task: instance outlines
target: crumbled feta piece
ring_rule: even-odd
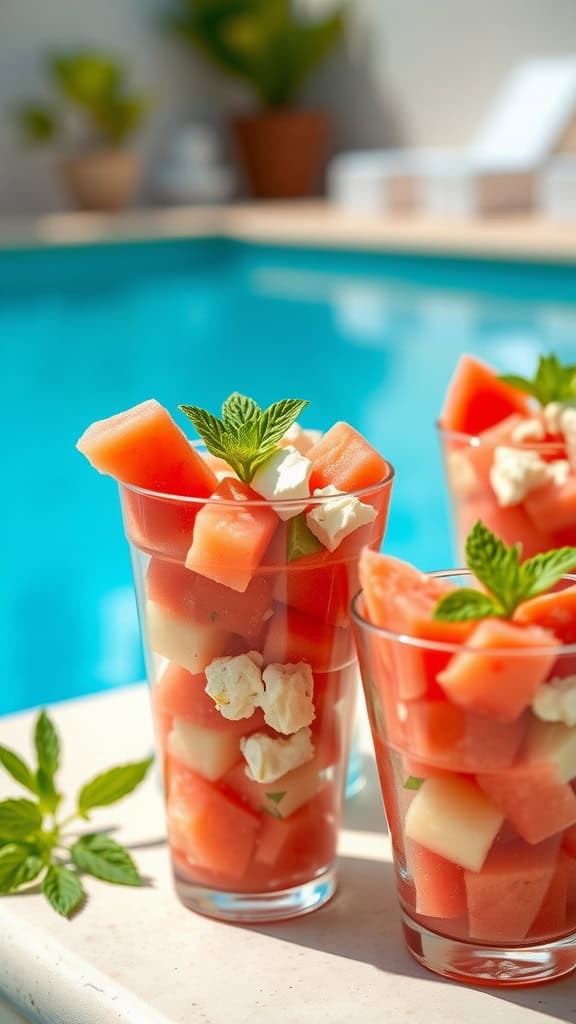
[[[559,459],[548,463],[548,475],[550,480],[558,486],[563,486],[567,481],[570,475],[571,469],[570,464],[567,460]]]
[[[265,686],[265,693],[259,698],[258,703],[263,710],[266,724],[276,731],[288,735],[296,732],[311,723],[315,718],[313,699],[313,676],[309,664],[302,662],[295,664],[269,664],[261,675]]]
[[[223,718],[234,721],[251,717],[264,690],[261,671],[262,655],[255,651],[247,654],[216,658],[205,668],[206,684],[205,691],[214,701]]]
[[[294,423],[284,435],[279,443],[281,447],[292,446],[305,457],[315,444],[317,439],[316,435],[320,436],[320,431],[311,431],[303,429],[299,424]]]
[[[471,461],[465,453],[461,451],[455,450],[447,453],[446,458],[446,469],[448,478],[452,492],[457,495],[464,498],[470,497],[477,492],[479,483],[477,475]]]
[[[545,436],[545,428],[540,419],[534,417],[526,419],[516,426],[512,432],[511,436],[512,442],[521,443],[528,441],[542,441]]]
[[[312,466],[311,460],[302,455],[295,447],[289,446],[276,450],[256,471],[251,482],[252,489],[268,500],[283,500],[310,497],[309,482]],[[302,511],[307,506],[296,504],[289,509],[274,507],[282,520],[288,520]]]
[[[548,466],[535,451],[499,446],[495,448],[493,463],[490,472],[490,481],[499,505],[505,507],[517,505],[532,491],[546,483],[548,479]]]
[[[240,749],[247,763],[246,774],[251,780],[263,783],[274,782],[287,773],[312,760],[314,752],[310,728],[305,727],[287,738],[274,738],[265,733],[255,733],[247,737],[243,737],[240,742]]]
[[[546,429],[549,434],[558,434],[562,433],[562,429],[561,420],[564,409],[563,403],[557,402],[551,402],[544,406],[543,413]]]
[[[576,408],[572,407],[565,407],[561,415],[561,428],[564,436],[569,462],[573,467],[576,463]]]
[[[331,552],[337,548],[343,539],[360,527],[374,521],[377,516],[377,512],[372,506],[362,502],[353,495],[338,491],[332,484],[314,491],[314,497],[328,497],[327,501],[312,508],[306,515],[307,526],[317,539]]]
[[[532,702],[532,709],[535,715],[543,721],[552,722],[561,722],[568,726],[576,726],[576,676],[572,675],[562,678],[555,678],[540,686]]]

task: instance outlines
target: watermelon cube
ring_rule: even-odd
[[[149,600],[146,604],[145,625],[151,650],[185,668],[193,674],[200,672],[216,657],[223,654],[226,647],[228,634],[217,626],[205,623],[196,623],[191,619],[168,610],[164,605]]]
[[[406,839],[405,847],[406,865],[415,887],[415,909],[418,914],[444,919],[457,918],[466,913],[466,896],[462,869],[454,864],[411,839]]]
[[[500,380],[494,370],[484,363],[469,354],[463,354],[460,359],[448,387],[439,421],[442,429],[470,435],[477,435],[514,413],[531,416],[532,408],[528,396]]]
[[[210,781],[218,781],[240,758],[240,738],[232,734],[195,725],[175,717],[166,743],[167,751],[175,760]]]
[[[345,422],[337,422],[323,435],[307,454],[312,463],[310,486],[310,492],[332,485],[339,490],[347,492],[358,491],[383,482],[390,474],[390,465],[355,429]]]
[[[568,784],[558,782],[556,770],[552,764],[544,762],[522,762],[501,772],[485,773],[477,776],[477,783],[482,790],[509,820],[522,838],[531,844],[537,844],[560,833],[576,823],[576,795]]]
[[[497,536],[510,546],[518,542],[522,543],[522,557],[526,559],[555,546],[546,530],[547,526],[545,519],[536,525],[528,515],[523,505],[504,507],[499,507],[494,496],[487,492],[480,496],[458,503],[455,509],[455,516],[460,548],[463,552],[466,538],[474,525],[479,519]]]
[[[261,498],[241,481],[228,477],[219,483],[210,501],[205,504],[196,517],[192,544],[186,557],[186,567],[191,570],[237,591],[244,593],[252,580],[277,527],[278,518],[273,508],[262,502]],[[260,504],[249,504],[253,500]]]
[[[500,723],[479,715],[469,713],[445,701],[414,701],[404,705],[404,715],[402,745],[415,758],[437,767],[457,772],[470,773],[503,769],[512,764],[526,734],[527,720],[524,715],[512,722]]]
[[[272,613],[272,585],[269,579],[259,574],[251,579],[245,592],[241,593],[207,577],[190,571],[183,566],[154,557],[149,564],[146,580],[146,588],[149,599],[157,602],[178,615],[191,617],[197,622],[210,623],[226,631],[239,634],[252,643],[259,636],[264,622]]]
[[[571,475],[564,485],[559,486],[553,482],[544,485],[531,493],[525,498],[524,505],[527,513],[534,525],[538,528],[544,528],[550,533],[566,533],[563,540],[564,544],[576,544],[576,475]]]
[[[529,937],[543,941],[553,939],[567,929],[567,906],[571,859],[566,852],[561,849],[558,854],[554,872],[538,914],[533,922],[529,932]]]
[[[576,824],[567,829],[563,838],[563,846],[573,858],[576,858]]]
[[[171,772],[167,804],[167,822],[169,842],[174,849],[181,852],[190,866],[208,870],[218,877],[223,885],[240,880],[250,866],[260,822],[259,816],[223,793],[215,786],[196,773],[188,772]]]
[[[520,843],[513,843],[495,847],[490,853],[480,871],[465,870],[464,878],[468,905],[470,939],[492,943],[520,942],[525,939],[541,908],[554,874],[558,849],[558,840],[550,839],[533,847]]]
[[[164,494],[197,497],[208,497],[215,490],[217,483],[216,477],[165,409],[157,401],[152,399],[106,419],[94,422],[82,435],[76,446],[99,472],[109,475],[124,483]]]
[[[264,643],[263,655],[265,664],[275,663],[284,664],[305,661],[309,663],[313,672],[326,673],[349,665],[355,657],[351,628],[341,628],[303,614],[292,608],[276,604],[273,617],[269,621]]]
[[[405,820],[405,835],[432,852],[461,867],[478,872],[483,864],[503,821],[503,815],[491,801],[470,781],[455,777],[425,779],[408,808]]]
[[[513,615],[514,621],[522,625],[537,625],[549,630],[564,644],[571,644],[576,642],[576,584],[560,590],[533,598],[520,604]]]
[[[120,492],[125,530],[129,541],[139,549],[152,555],[158,555],[183,562],[192,540],[194,524],[198,511],[202,508],[203,502],[196,500],[181,500],[132,489],[121,485]]]
[[[537,626],[524,627],[499,619],[485,619],[477,625],[467,640],[467,649],[456,653],[437,679],[450,701],[466,709],[502,722],[514,721],[530,705],[539,686],[545,680],[556,657],[557,640],[552,633]],[[538,654],[529,652],[534,648],[549,648],[549,653],[545,650]],[[500,656],[497,649],[501,649],[505,652]]]
[[[204,672],[194,675],[175,663],[169,663],[159,675],[153,687],[153,701],[157,712],[170,718],[178,718],[200,727],[240,737],[264,728],[264,719],[262,710],[258,707],[249,719],[229,720],[222,716],[213,700],[205,691],[207,681]]]

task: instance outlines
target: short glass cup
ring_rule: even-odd
[[[358,498],[375,509],[374,521],[355,530],[332,553],[325,549],[289,561],[286,535],[294,513],[322,502],[321,498],[285,501],[202,499],[169,496],[120,484],[120,492],[126,536],[130,544],[137,601],[166,805],[167,833],[176,890],[182,902],[191,909],[222,920],[254,922],[289,918],[314,910],[331,898],[336,886],[335,859],[355,698],[360,682],[349,612],[351,596],[358,587],[357,560],[363,544],[379,549],[385,530],[393,476],[393,468],[380,484],[355,493]],[[205,670],[216,658],[248,655],[262,667],[307,664],[312,671],[314,718],[305,732],[305,761],[291,770],[282,769],[285,754],[272,766],[266,740],[271,739],[276,751],[298,730],[282,714],[283,692],[277,691],[274,715],[259,706],[245,710],[247,717],[224,718],[207,692]],[[248,773],[248,741],[267,764],[258,781]],[[238,544],[251,545],[257,533],[262,547],[258,558],[238,559]],[[194,536],[194,545],[202,534],[201,553],[192,570],[184,565]]]
[[[405,941],[414,958],[435,973],[471,984],[513,986],[537,984],[576,970],[576,727],[539,719],[529,705],[518,712],[520,694],[534,693],[543,681],[576,675],[576,644],[524,649],[478,648],[411,637],[373,626],[366,617],[363,593],[353,600],[352,617],[380,782],[390,834]],[[490,686],[506,697],[496,714],[472,712],[449,698],[436,679],[456,657],[471,687],[484,696]],[[466,586],[473,585],[468,571],[455,570],[430,574]],[[561,586],[574,585],[576,577],[567,576]]]
[[[494,464],[496,448],[503,446],[507,448],[534,452],[546,463],[566,459],[565,448],[557,443],[526,441],[519,444],[509,440],[508,431],[505,437],[499,425],[478,436],[446,430],[437,425],[442,448],[446,482],[450,501],[453,530],[458,561],[462,561],[466,538],[475,522],[481,519],[487,527],[509,546],[521,541],[524,559],[553,548],[576,545],[575,489],[563,496],[557,484],[550,482],[532,491],[515,505],[501,505],[490,481],[491,470]],[[569,479],[576,480],[573,474]]]

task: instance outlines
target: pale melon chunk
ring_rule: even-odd
[[[193,725],[179,718],[174,718],[172,729],[167,738],[167,751],[177,760],[210,781],[221,779],[240,758],[239,737],[223,732]]]
[[[429,778],[421,786],[407,811],[405,822],[406,835],[429,850],[462,867],[474,871],[480,870],[504,819],[503,815],[485,795],[473,784],[462,778]]]
[[[234,792],[245,800],[256,810],[262,810],[278,818],[287,818],[315,796],[326,781],[326,775],[317,758],[289,772],[272,783],[259,783],[249,778],[246,774],[244,762],[233,768],[224,781]]]
[[[576,777],[576,727],[569,727],[561,723],[551,723],[535,720],[531,724],[527,739],[525,752],[527,759],[531,762],[546,762],[552,765],[559,783],[567,783]]]
[[[188,619],[176,615],[163,605],[153,601],[148,601],[146,607],[146,623],[149,643],[152,650],[174,662],[194,674],[202,672],[213,659],[224,652],[228,635],[222,630],[210,624],[198,624]]]

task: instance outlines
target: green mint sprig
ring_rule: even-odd
[[[488,593],[468,588],[455,589],[441,598],[435,608],[433,618],[439,621],[460,622],[494,617],[511,618],[520,603],[546,592],[560,580],[563,575],[576,567],[576,547],[564,547],[539,554],[521,563],[521,544],[516,544],[509,548],[479,520],[475,524],[466,541],[465,556],[468,567]]]
[[[75,812],[60,821],[55,817],[64,795],[57,789],[56,776],[60,766],[60,743],[56,728],[43,710],[36,720],[34,734],[37,768],[33,769],[14,751],[0,745],[0,766],[21,786],[36,798],[7,799],[0,802],[0,895],[17,892],[32,882],[39,884],[44,895],[53,908],[68,919],[83,906],[86,898],[80,875],[87,874],[110,883],[137,886],[145,884],[128,851],[104,833],[84,834],[74,840],[64,831],[76,819],[89,820],[92,809],[110,805],[132,792],[145,778],[154,758],[112,768],[88,781],[78,792]]]
[[[567,402],[576,400],[576,365],[563,365],[555,354],[540,357],[536,373],[532,379],[514,375],[500,375],[498,379],[513,387],[526,393],[537,399],[540,404],[544,406],[552,402]]]
[[[191,420],[209,452],[227,462],[242,481],[250,483],[257,469],[276,449],[280,440],[309,403],[299,399],[287,399],[274,403],[264,410],[252,399],[234,392],[223,404],[220,419],[202,408],[188,405],[178,405],[179,409]]]

